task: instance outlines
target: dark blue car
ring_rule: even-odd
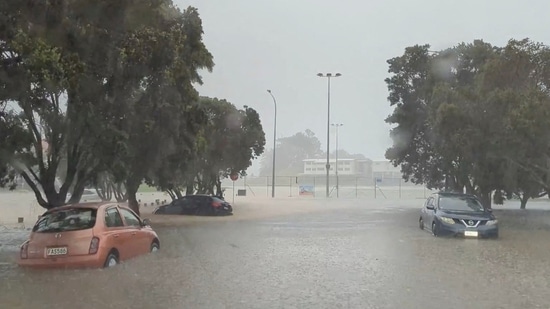
[[[419,222],[420,229],[431,231],[434,236],[451,236],[497,238],[499,233],[498,225],[498,221],[490,210],[485,209],[479,199],[473,195],[458,193],[439,192],[431,195],[426,201],[420,215]]]
[[[233,209],[231,205],[220,197],[200,194],[195,195],[188,195],[173,201],[169,204],[160,206],[153,211],[153,214],[160,215],[190,215],[213,216],[227,216],[232,215]]]

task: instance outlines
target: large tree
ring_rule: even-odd
[[[429,51],[428,45],[407,48],[404,55],[389,60],[391,77],[386,80],[390,94],[390,104],[396,108],[393,113],[386,121],[397,126],[391,132],[395,144],[385,154],[396,166],[400,165],[406,180],[433,188],[451,188],[478,194],[488,208],[491,204],[491,191],[522,192],[524,198],[522,208],[528,198],[540,196],[545,182],[550,124],[548,120],[542,121],[525,111],[533,108],[543,115],[548,101],[547,80],[549,59],[546,47],[528,40],[518,41],[512,40],[503,48],[498,48],[479,40],[469,44],[463,43],[443,51],[434,53]],[[528,141],[526,135],[536,133],[540,141]],[[540,166],[536,174],[533,166]]]
[[[504,181],[503,191],[509,196],[515,194],[520,197],[521,208],[525,209],[528,199],[541,197],[549,192],[550,186],[549,172],[550,168],[550,69],[550,47],[526,39],[522,40],[511,40],[502,52],[502,56],[492,62],[483,87],[496,89],[495,92],[506,93],[507,104],[502,104],[509,109],[501,120],[503,124],[502,144],[506,150],[501,152],[504,156],[507,164],[507,175]]]
[[[191,150],[188,145],[180,150],[175,157],[166,160],[151,182],[161,189],[169,192],[173,198],[181,197],[184,189],[188,195],[195,192],[222,195],[221,180],[234,173],[243,175],[254,159],[261,155],[264,149],[265,141],[265,136],[258,113],[253,109],[247,106],[242,109],[238,109],[228,101],[214,98],[201,97],[198,102],[198,111],[202,116],[196,114],[195,119],[200,119],[204,121],[203,125],[195,131],[197,135],[194,146]]]
[[[435,82],[432,76],[432,56],[429,51],[429,45],[416,46],[405,48],[405,53],[401,56],[388,60],[390,77],[386,79],[389,92],[388,100],[395,110],[385,121],[395,126],[390,133],[393,140],[393,146],[387,150],[386,157],[393,162],[395,166],[401,166],[405,180],[418,184],[425,184],[429,187],[439,188],[443,179],[443,167],[429,136],[428,105]]]
[[[212,56],[208,51],[202,41],[202,23],[196,8],[189,8],[182,12],[172,6],[164,7],[160,6],[157,13],[163,19],[152,28],[143,28],[136,31],[122,45],[125,52],[119,61],[123,62],[123,68],[112,90],[120,100],[118,105],[122,107],[120,111],[105,111],[109,116],[110,122],[116,130],[122,133],[121,149],[112,162],[117,164],[115,178],[123,178],[130,207],[139,212],[136,193],[143,180],[159,169],[165,160],[178,153],[182,146],[192,147],[194,138],[193,133],[186,130],[197,120],[192,109],[199,95],[192,84],[203,83],[198,70],[206,69],[211,70],[213,66]],[[128,84],[127,75],[136,78],[137,83]]]
[[[12,0],[0,4],[0,45],[3,65],[0,74],[1,101],[13,103],[10,127],[20,128],[26,134],[14,150],[7,153],[8,162],[18,170],[34,191],[40,204],[48,208],[63,204],[70,189],[74,190],[71,199],[78,200],[86,184],[90,183],[100,171],[108,171],[118,183],[125,183],[131,206],[137,210],[136,192],[142,180],[154,165],[171,151],[171,145],[183,120],[194,121],[185,117],[186,106],[195,100],[197,95],[192,83],[200,82],[199,69],[212,67],[212,57],[202,43],[202,25],[196,9],[190,8],[183,12],[176,8],[170,0],[148,1],[69,0],[36,2]],[[55,187],[60,169],[64,171],[60,188]]]
[[[91,158],[84,154],[86,135],[91,137],[95,132],[94,127],[90,125],[93,121],[92,116],[81,122],[80,116],[89,111],[89,106],[78,101],[73,90],[79,88],[79,77],[85,68],[78,55],[68,48],[73,43],[68,35],[76,30],[68,20],[68,7],[62,1],[50,2],[6,1],[0,8],[0,15],[4,17],[0,21],[0,53],[4,64],[1,69],[0,80],[2,91],[0,100],[8,105],[7,113],[12,117],[3,119],[20,136],[5,155],[10,165],[18,171],[33,190],[40,205],[48,208],[63,204],[69,189],[85,182],[89,172],[86,165]],[[55,188],[60,161],[63,154],[67,161],[65,181],[60,188]],[[7,139],[15,140],[13,135]]]

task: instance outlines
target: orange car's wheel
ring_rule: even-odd
[[[119,262],[118,255],[114,251],[110,252],[106,259],[105,264],[104,262],[104,267],[107,268],[116,266]]]
[[[150,252],[153,253],[155,253],[159,251],[160,249],[160,245],[159,247],[158,241],[157,243],[156,241],[151,244]]]

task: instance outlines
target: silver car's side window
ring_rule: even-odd
[[[433,197],[429,197],[426,201],[424,206],[427,207],[431,204],[432,204],[433,200]]]

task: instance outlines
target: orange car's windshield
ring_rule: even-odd
[[[58,232],[80,230],[89,229],[95,226],[97,210],[92,208],[72,208],[68,209],[60,210],[47,213],[38,220],[33,229],[33,232],[43,233],[54,232]]]

